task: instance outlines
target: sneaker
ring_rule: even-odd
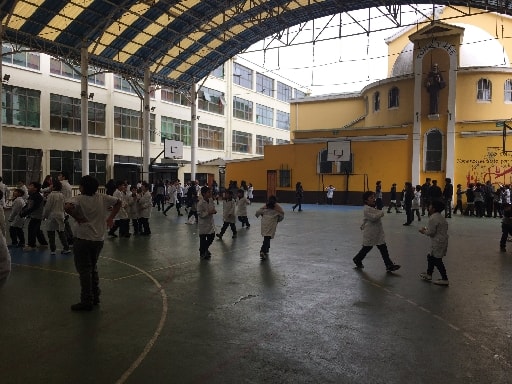
[[[250,224],[249,223],[246,227],[247,231],[250,227]]]
[[[363,269],[364,267],[365,266],[361,263],[363,262],[358,261],[357,262],[355,258],[353,258],[353,262],[354,262],[356,266],[355,268],[358,269]]]
[[[36,247],[26,246],[25,246],[21,249],[24,251],[32,251],[36,249]]]
[[[167,216],[167,213],[164,211],[162,211],[163,215]]]
[[[260,251],[260,257],[261,261],[265,261],[267,259],[268,255],[269,254],[264,253],[266,252]]]
[[[396,264],[392,264],[392,265],[387,266],[386,270],[388,271],[386,272],[392,272],[397,270],[400,269],[401,266]]]
[[[216,237],[219,239],[217,240],[222,240],[223,235],[221,234],[216,234]]]
[[[50,254],[52,255],[56,255],[56,251],[51,251]]]
[[[420,273],[419,277],[424,280],[429,281],[433,280],[432,279],[432,275],[431,275],[427,273]]]
[[[82,302],[72,305],[71,306],[71,310],[74,311],[91,311],[93,308],[93,304],[83,303]]]
[[[506,252],[506,247],[500,247],[500,252]]]
[[[442,279],[438,279],[438,280],[433,281],[433,284],[445,286],[448,286],[449,285],[449,281],[447,280]]]
[[[108,236],[112,238],[117,238],[118,236],[114,233],[108,233]]]
[[[232,236],[233,240],[235,238],[237,238],[237,234],[235,232]]]
[[[70,254],[71,252],[71,250],[67,249],[69,250],[63,250],[62,249],[61,254]]]

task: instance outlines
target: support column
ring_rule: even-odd
[[[192,104],[191,109],[191,181],[194,181],[196,179],[197,161],[198,135],[198,127],[197,104],[197,85],[195,82],[192,84],[191,91]]]
[[[415,83],[414,88],[414,109],[412,137],[412,153],[411,176],[411,181],[413,186],[417,185],[421,185],[420,180],[421,166],[420,168],[421,160],[421,124],[422,120],[421,101],[421,96],[423,80],[422,73],[422,60],[417,58],[416,58],[414,62]]]
[[[142,179],[148,182],[152,182],[150,180],[149,168],[150,162],[150,96],[149,92],[150,86],[150,73],[149,68],[146,68],[144,72],[144,90],[143,98],[144,96],[143,104],[144,102],[143,117],[143,164]]]
[[[3,126],[2,115],[3,117],[3,112],[0,108],[0,174],[3,178]],[[0,58],[0,100],[1,100],[3,93],[3,81],[2,64],[3,62]],[[0,47],[1,47],[3,43],[2,38],[2,23],[0,23]]]
[[[88,136],[88,63],[88,54],[87,47],[84,45],[81,49],[81,149],[82,171],[82,176],[89,175],[89,159]]]
[[[448,108],[447,112],[448,116],[447,123],[446,148],[446,161],[445,163],[446,177],[450,178],[454,182],[455,154],[455,135],[456,105],[455,101],[456,97],[457,63],[457,56],[451,53],[450,58],[449,78],[448,85]]]

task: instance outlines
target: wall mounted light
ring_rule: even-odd
[[[10,79],[10,75],[8,74],[4,74],[2,81],[4,83],[8,83]]]
[[[90,93],[88,97],[91,101],[93,99],[95,94],[94,93]]]
[[[153,111],[157,108],[154,106],[153,107],[152,106],[150,110],[152,111],[150,112],[155,112]]]

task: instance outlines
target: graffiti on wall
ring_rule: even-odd
[[[457,168],[464,169],[466,180],[466,186],[472,183],[484,183],[489,180],[494,184],[512,184],[512,155],[505,153],[503,153],[501,148],[492,147],[487,149],[487,153],[480,158],[457,158],[456,160]]]

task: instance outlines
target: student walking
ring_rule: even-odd
[[[261,217],[261,234],[263,237],[263,242],[260,251],[260,259],[264,261],[268,259],[270,246],[270,241],[274,238],[276,231],[278,222],[281,222],[284,218],[284,211],[277,201],[276,197],[272,195],[269,198],[266,204],[256,212],[256,217]]]
[[[225,192],[225,197],[223,201],[223,225],[220,232],[216,235],[220,241],[229,226],[232,232],[232,238],[237,238],[236,221],[235,211],[236,203],[233,197],[233,192],[229,190]]]
[[[453,214],[456,214],[458,210],[459,212],[460,210],[460,214],[463,214],[462,200],[462,196],[464,193],[462,190],[462,186],[461,184],[457,184],[456,188],[456,205],[453,211]]]
[[[245,197],[244,191],[243,189],[239,189],[237,193],[238,201],[237,199],[236,207],[238,219],[242,224],[242,228],[246,227],[246,229],[250,229],[250,225],[247,214],[247,206],[251,204],[251,202],[248,197]]]
[[[23,229],[25,218],[21,217],[20,214],[26,203],[23,197],[24,193],[23,189],[17,188],[13,192],[13,201],[11,207],[11,212],[8,220],[10,225],[9,228],[9,232],[11,240],[11,247],[25,247],[25,237]]]
[[[52,190],[48,195],[43,211],[43,219],[47,220],[47,231],[50,248],[50,253],[55,256],[56,252],[56,238],[55,234],[57,233],[63,249],[60,253],[67,254],[71,253],[65,232],[64,218],[65,216],[64,206],[65,202],[64,196],[62,193],[62,183],[58,180],[53,183]]]
[[[149,236],[151,233],[149,222],[149,218],[151,217],[152,197],[151,193],[149,190],[149,185],[147,182],[143,181],[141,185],[141,194],[138,200],[139,212],[139,216],[140,234],[143,236]]]
[[[114,220],[114,225],[110,229],[107,234],[111,237],[117,237],[116,232],[119,228],[119,236],[124,237],[130,237],[129,226],[129,220],[127,211],[128,203],[126,192],[127,186],[124,181],[118,181],[116,184],[116,190],[114,191],[112,196],[120,200],[121,202],[121,207],[119,211]]]
[[[370,250],[375,246],[379,249],[387,271],[392,272],[399,269],[400,265],[395,264],[391,261],[385,239],[384,231],[381,220],[384,215],[383,211],[376,208],[376,197],[374,191],[367,191],[363,193],[364,208],[363,215],[363,222],[360,228],[363,232],[363,245],[361,249],[353,259],[353,261],[357,269],[365,268],[362,262]]]
[[[509,204],[504,204],[503,209],[503,216],[501,226],[502,234],[500,240],[500,252],[506,252],[506,244],[508,236],[512,234],[512,206]]]
[[[384,205],[383,202],[382,183],[380,180],[376,182],[376,188],[375,192],[376,200],[375,202],[376,206],[377,209],[382,210]]]
[[[204,185],[201,190],[202,199],[197,204],[197,210],[199,218],[198,223],[198,230],[200,241],[199,253],[201,259],[207,260],[211,259],[211,255],[209,248],[215,237],[215,228],[213,215],[217,213],[213,199],[211,197],[211,189]]]
[[[445,202],[438,200],[432,200],[429,207],[429,219],[428,226],[419,229],[419,232],[423,233],[431,238],[431,248],[430,252],[427,256],[427,271],[420,274],[420,278],[427,281],[431,281],[435,284],[440,285],[448,286],[449,282],[443,260],[446,255],[448,246],[448,224],[446,219],[441,213],[445,208]],[[441,279],[432,281],[432,275],[434,270],[435,266],[441,275]]]
[[[57,180],[61,182],[62,186],[62,193],[64,196],[65,201],[67,201],[73,196],[72,188],[69,182],[69,176],[67,172],[61,171],[57,176]],[[68,243],[70,246],[73,244],[73,240],[74,236],[71,226],[69,222],[69,215],[65,214],[65,231]]]
[[[131,186],[130,191],[127,198],[127,207],[128,219],[132,221],[133,231],[134,236],[139,235],[140,231],[139,216],[139,205],[138,201],[140,197],[137,190],[137,186]]]
[[[296,183],[296,188],[295,192],[296,198],[296,203],[292,208],[292,209],[294,212],[297,207],[299,208],[298,211],[301,212],[302,210],[302,202],[304,191],[302,185],[302,184],[300,181]]]
[[[327,193],[326,199],[327,197],[327,204],[329,205],[333,205],[333,198],[334,192],[336,189],[333,185],[329,185],[326,189]]]
[[[65,203],[65,211],[74,218],[78,224],[75,235],[73,251],[75,266],[79,276],[81,289],[80,302],[71,306],[72,311],[91,311],[94,305],[100,304],[100,297],[99,278],[97,264],[99,256],[104,244],[104,239],[107,227],[112,227],[114,218],[120,209],[122,202],[113,196],[97,193],[99,184],[97,179],[89,175],[81,177],[79,185],[80,193]]]
[[[416,185],[416,187],[414,193],[414,197],[412,203],[411,210],[412,208],[412,216],[414,220],[414,215],[416,214],[418,221],[421,221],[420,211],[421,205],[421,185]]]
[[[254,193],[254,188],[252,184],[253,183],[249,183],[248,185],[247,194],[247,198],[251,204],[254,198],[253,191]]]
[[[391,213],[391,210],[394,206],[396,213],[401,213],[401,212],[398,207],[397,200],[397,194],[396,187],[396,183],[393,183],[391,188],[390,191],[390,203],[388,207],[387,213]]]
[[[189,208],[188,213],[187,221],[186,224],[198,224],[199,220],[198,217],[198,201],[199,201],[197,193],[195,187],[190,187],[188,191],[187,192],[187,204]],[[191,221],[192,216],[194,216],[194,222]]]
[[[28,217],[30,218],[28,226],[27,235],[28,239],[27,246],[22,249],[26,251],[36,250],[36,238],[41,247],[48,247],[48,243],[41,228],[42,216],[43,215],[44,201],[43,197],[40,192],[41,188],[41,184],[37,182],[31,182],[28,187],[29,196],[26,202],[27,203],[20,214],[21,217]]]

